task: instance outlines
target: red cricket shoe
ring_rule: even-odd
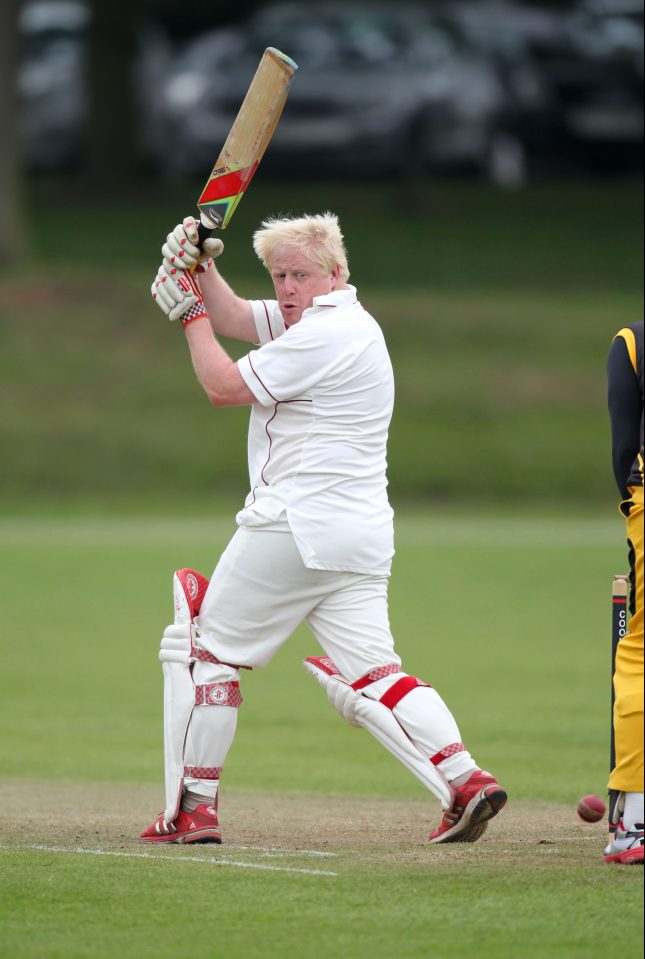
[[[644,865],[644,831],[643,824],[638,824],[630,829],[625,829],[621,820],[616,827],[613,839],[605,849],[603,857],[605,862],[628,865]]]
[[[428,837],[430,843],[473,842],[479,839],[485,831],[489,820],[499,813],[507,802],[507,793],[496,781],[492,775],[482,770],[476,770],[465,784],[456,788],[452,806],[445,811],[440,824]]]
[[[170,823],[166,823],[161,816],[143,831],[140,838],[145,842],[186,844],[191,843],[222,843],[222,838],[216,810],[212,805],[201,804],[191,813],[180,810],[174,821]]]

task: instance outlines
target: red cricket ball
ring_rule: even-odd
[[[585,796],[580,799],[577,805],[577,812],[579,816],[583,821],[591,823],[598,822],[604,817],[606,809],[604,801],[597,795],[590,794]]]

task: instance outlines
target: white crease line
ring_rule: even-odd
[[[256,863],[245,862],[213,857],[209,858],[197,857],[177,857],[159,854],[140,852],[121,852],[102,849],[89,849],[78,847],[74,848],[54,847],[34,844],[26,845],[10,846],[0,843],[0,849],[11,851],[26,849],[56,853],[98,855],[126,858],[133,858],[171,861],[175,863],[192,863],[197,862],[220,866],[221,865],[270,871],[336,877],[338,873],[324,870],[285,867]]]
[[[294,856],[308,856],[326,858],[335,858],[339,855],[333,852],[309,850],[303,849],[291,850],[281,849],[278,847],[262,847],[242,845],[238,845],[226,843],[226,849],[233,849],[257,852],[262,853],[265,858],[272,856],[278,857],[281,856],[285,857]]]

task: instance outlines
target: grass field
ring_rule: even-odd
[[[260,178],[237,212],[221,262],[223,273],[244,296],[268,296],[267,280],[250,247],[251,233],[267,214],[331,207],[340,214],[361,299],[383,326],[394,365],[397,390],[389,453],[389,477],[394,500],[575,503],[583,480],[585,500],[604,506],[614,497],[605,396],[605,363],[610,340],[618,328],[642,316],[642,183],[612,181],[542,183],[515,195],[473,183],[444,181],[388,189],[382,184],[281,182]],[[173,223],[192,208],[195,183],[151,184],[137,194],[89,198],[72,188],[36,183],[28,193],[32,258],[19,268],[0,274],[0,403],[11,413],[0,422],[0,448],[6,451],[0,476],[0,510],[46,508],[84,498],[110,508],[117,502],[173,499],[181,488],[202,505],[214,496],[239,497],[246,469],[246,410],[212,411],[196,384],[179,330],[162,318],[148,294],[163,237]],[[235,356],[246,350],[243,345],[228,343]]]
[[[575,815],[575,800],[586,792],[604,793],[607,774],[609,579],[624,566],[621,519],[594,515],[399,511],[397,549],[391,592],[391,621],[406,668],[435,685],[453,708],[471,751],[504,781],[512,800],[476,846],[428,848],[424,838],[439,815],[436,801],[366,734],[344,725],[299,663],[316,649],[306,631],[299,631],[265,670],[244,676],[238,734],[224,772],[221,809],[225,846],[143,848],[135,837],[161,806],[161,676],[155,653],[171,610],[170,577],[175,566],[192,565],[208,573],[233,529],[229,518],[15,517],[0,520],[0,572],[8,600],[3,607],[5,647],[1,684],[0,833],[1,956],[26,958],[169,956],[200,952],[238,957],[457,957],[631,959],[642,954],[642,870],[605,867],[600,858],[606,826],[582,824]]]
[[[0,681],[0,955],[4,959],[158,959],[195,954],[233,959],[474,959],[633,959],[642,955],[642,869],[606,867],[601,859],[607,824],[583,825],[574,812],[579,795],[605,792],[609,755],[610,576],[625,569],[624,527],[615,507],[605,396],[605,360],[611,336],[642,313],[642,182],[564,180],[509,194],[469,181],[403,184],[282,182],[259,176],[228,233],[221,269],[244,296],[267,295],[263,271],[250,252],[250,234],[267,214],[334,209],[341,217],[361,298],[383,326],[396,370],[397,396],[389,450],[390,491],[398,512],[390,619],[406,669],[438,688],[453,709],[470,750],[506,784],[510,803],[477,845],[436,848],[424,841],[440,816],[437,802],[365,733],[343,723],[300,663],[317,648],[300,629],[266,669],[243,676],[244,703],[221,789],[222,848],[144,847],[136,837],[162,807],[161,677],[157,644],[172,612],[172,570],[191,565],[209,574],[234,528],[232,518],[246,491],[246,410],[212,411],[194,381],[179,329],[163,321],[147,294],[167,229],[190,210],[201,183],[150,184],[112,196],[87,197],[75,183],[30,182],[24,195],[30,259],[0,276],[0,576],[3,586],[3,657]]]

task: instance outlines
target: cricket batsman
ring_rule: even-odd
[[[428,837],[431,844],[477,841],[508,798],[492,774],[482,770],[465,746],[455,720],[435,688],[404,670],[389,629],[387,592],[393,551],[393,514],[387,497],[386,446],[394,396],[392,367],[381,329],[360,303],[355,286],[350,285],[346,251],[336,215],[326,214],[266,220],[254,236],[254,250],[273,281],[274,299],[247,300],[234,293],[213,262],[224,247],[219,239],[207,239],[200,248],[196,220],[189,216],[168,235],[151,293],[163,313],[183,326],[195,373],[213,407],[249,405],[248,459],[251,490],[236,518],[238,527],[209,580],[194,570],[179,570],[174,577],[175,619],[162,636],[160,657],[164,674],[165,810],[140,836],[147,843],[222,842],[217,809],[220,777],[234,736],[239,705],[241,670],[264,667],[303,620],[307,623],[325,655],[308,658],[304,665],[325,689],[331,705],[351,724],[365,728],[432,792],[444,813]],[[235,363],[218,342],[217,333],[255,345]]]
[[[627,631],[618,643],[613,680],[615,697],[613,718],[616,764],[611,773],[608,786],[612,797],[609,816],[613,837],[604,852],[605,862],[627,864],[644,862],[644,742],[643,731],[644,709],[643,556],[643,467],[644,462],[643,377],[644,325],[642,319],[619,331],[612,342],[607,360],[608,402],[611,429],[613,471],[622,499],[620,510],[625,519],[630,569],[630,618]]]

